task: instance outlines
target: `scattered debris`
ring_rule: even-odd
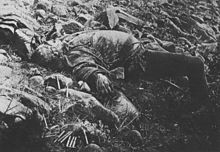
[[[144,21],[142,21],[142,20],[135,17],[123,11],[121,8],[117,7],[111,7],[107,8],[105,12],[101,13],[100,16],[97,17],[96,20],[103,23],[103,24],[111,29],[114,29],[118,24],[120,20],[123,20],[129,23],[131,23],[137,26],[142,26],[144,25]]]
[[[56,88],[55,88],[51,86],[46,86],[45,91],[49,92],[47,93],[51,93],[51,94],[56,92]]]
[[[35,5],[37,9],[43,9],[45,11],[50,11],[52,7],[52,2],[51,1],[43,0],[39,0],[35,1],[34,5]]]
[[[2,54],[0,54],[0,64],[3,65],[1,64],[6,64],[8,60],[7,56],[6,56]]]
[[[109,124],[118,124],[119,122],[118,116],[112,111],[103,106],[97,99],[90,94],[75,90],[71,89],[68,90],[69,95],[68,95],[71,100],[61,104],[66,106],[62,108],[64,112],[73,111],[79,110],[79,111],[84,113],[85,114],[89,117],[90,117],[94,116],[96,119],[101,120],[106,123]],[[66,93],[67,89],[63,89],[59,91],[64,96],[66,96]]]
[[[65,6],[62,4],[56,4],[58,5],[53,5],[52,8],[52,13],[56,14],[57,15],[63,17],[67,17],[67,13],[68,14],[66,6]]]
[[[66,34],[72,34],[83,30],[84,26],[80,23],[74,20],[69,20],[71,21],[66,22],[63,24],[62,25],[63,29]]]
[[[42,86],[44,84],[44,80],[42,76],[36,75],[38,76],[32,76],[30,79],[30,84],[36,87],[37,86]]]
[[[113,46],[109,46],[98,36],[117,38],[123,41],[124,37],[124,32],[134,36],[132,46],[141,46],[151,50],[179,53],[200,57],[206,65],[206,72],[210,86],[211,105],[212,109],[207,115],[215,116],[219,106],[218,96],[219,84],[219,30],[219,2],[207,0],[203,1],[155,0],[146,1],[140,0],[132,1],[70,0],[66,1],[58,0],[5,0],[0,2],[0,72],[0,141],[10,137],[7,141],[13,143],[12,139],[18,141],[26,140],[22,137],[16,138],[17,125],[24,126],[18,134],[24,134],[33,138],[29,143],[43,136],[35,127],[29,128],[28,125],[43,125],[46,132],[51,133],[46,136],[50,140],[55,138],[55,143],[81,152],[94,151],[158,151],[158,149],[169,149],[179,145],[183,147],[190,145],[201,148],[204,144],[212,147],[216,141],[213,133],[220,132],[214,118],[209,120],[205,114],[198,118],[182,118],[182,113],[188,113],[192,107],[187,107],[188,97],[185,88],[186,83],[181,80],[163,80],[158,89],[157,84],[153,87],[149,82],[141,83],[136,87],[136,83],[129,86],[125,79],[127,69],[113,65],[115,54],[111,52],[107,55],[105,49],[113,50]],[[102,73],[97,75],[96,87],[92,85],[93,80],[85,81],[98,72]],[[112,82],[118,92],[117,96],[111,97]],[[32,133],[25,130],[37,130],[38,135],[32,137]],[[29,117],[37,116],[39,120],[33,123]],[[37,64],[51,69],[35,68]],[[206,121],[212,120],[211,124],[202,122],[203,117]],[[107,58],[106,63],[101,61],[103,56]],[[12,136],[6,136],[5,131],[8,133],[12,132]],[[103,46],[90,45],[96,42]],[[107,150],[97,145],[108,146]],[[100,53],[95,53],[94,49],[100,49]],[[164,89],[162,85],[169,85],[168,89]],[[70,62],[77,57],[77,63]],[[81,134],[76,134],[77,127]],[[124,133],[123,128],[130,128]],[[101,96],[97,91],[104,92]],[[70,123],[69,128],[63,127]],[[122,55],[128,52],[126,48]],[[153,93],[156,99],[151,99]],[[103,73],[112,78],[110,80]],[[78,49],[85,46],[86,49]],[[68,69],[67,65],[74,69]],[[121,43],[117,41],[114,45]],[[71,58],[66,56],[71,54]],[[10,147],[15,147],[11,143]],[[41,147],[37,145],[32,147]]]
[[[140,132],[136,130],[130,130],[128,131],[124,133],[123,132],[123,137],[122,137],[124,140],[129,142],[129,144],[130,142],[132,146],[140,146],[142,144],[143,138]]]
[[[57,73],[58,74],[53,74],[46,77],[45,78],[44,85],[47,86],[51,86],[55,88],[60,90],[61,89],[68,87],[66,86],[70,87],[73,83],[73,80],[72,79],[65,76],[61,74]]]
[[[51,111],[51,106],[47,103],[41,99],[33,95],[23,92],[21,92],[20,96],[21,94],[20,102],[27,106],[32,108],[32,109],[36,108],[40,110],[41,112],[48,113]]]
[[[10,77],[12,74],[12,69],[10,67],[6,66],[0,65],[0,71],[3,71],[1,72],[0,73],[0,84],[4,84],[5,80],[9,78],[10,78]]]
[[[81,150],[79,151],[82,152],[103,152],[102,148],[99,146],[95,144],[90,144],[88,145],[84,148]]]
[[[26,118],[32,114],[32,110],[22,104],[14,99],[11,99],[7,97],[1,96],[0,97],[0,114],[4,116],[2,116],[3,117],[3,121],[8,122],[8,123],[12,123],[12,124],[9,125],[12,125],[13,124],[13,121],[11,122],[10,121],[10,117],[8,118],[7,119],[7,115],[11,116],[12,121],[14,117],[14,122],[16,117],[20,118],[21,121],[25,120]],[[6,120],[4,120],[4,117],[5,117]]]

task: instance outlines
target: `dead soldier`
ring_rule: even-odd
[[[181,54],[171,53],[164,51],[156,51],[145,49],[135,37],[126,33],[117,31],[101,30],[97,31],[88,31],[76,33],[64,39],[64,43],[68,46],[64,54],[60,59],[64,59],[62,61],[63,68],[68,66],[72,71],[78,81],[81,80],[85,81],[94,90],[102,94],[110,95],[112,99],[117,99],[121,97],[126,98],[122,93],[115,89],[111,82],[119,76],[113,74],[116,68],[124,69],[124,75],[126,80],[136,80],[141,79],[148,80],[148,78],[154,78],[182,76],[187,76],[189,80],[189,85],[191,92],[192,101],[200,104],[202,103],[206,103],[208,99],[208,91],[206,79],[204,71],[204,65],[200,58],[192,56],[188,56]],[[136,112],[136,109],[132,110]]]

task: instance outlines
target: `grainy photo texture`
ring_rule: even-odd
[[[123,152],[220,152],[220,39],[220,0],[87,0],[0,0],[0,152]]]

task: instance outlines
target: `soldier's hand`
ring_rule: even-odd
[[[103,94],[107,94],[111,92],[112,90],[112,85],[110,80],[104,75],[100,73],[98,74],[97,75],[96,87],[97,91]]]

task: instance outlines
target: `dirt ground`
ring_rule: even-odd
[[[51,70],[52,69],[21,59],[11,44],[1,44],[0,48],[6,50],[10,58],[5,62],[1,62],[5,58],[0,56],[0,65],[9,67],[8,71],[1,67],[0,80],[0,92],[1,96],[6,95],[14,99],[20,99],[21,95],[12,91],[1,89],[6,86],[16,90],[27,92],[38,97],[51,105],[52,109],[49,113],[45,112],[39,116],[38,114],[26,118],[24,122],[14,124],[9,122],[5,122],[6,117],[1,112],[0,137],[0,151],[5,152],[62,152],[81,152],[94,151],[119,152],[216,152],[220,151],[220,52],[219,48],[220,24],[220,2],[217,0],[205,0],[201,1],[191,0],[139,0],[135,1],[131,0],[110,1],[102,0],[85,0],[79,1],[69,0],[68,3],[61,0],[48,0],[48,5],[36,5],[43,1],[39,0],[31,9],[33,18],[35,18],[42,28],[36,32],[40,35],[47,35],[50,39],[55,35],[48,35],[53,29],[54,22],[50,22],[47,20],[54,20],[58,23],[62,22],[66,22],[73,19],[83,25],[83,28],[74,26],[70,28],[66,28],[66,31],[76,32],[96,28],[93,24],[97,24],[101,30],[100,24],[104,26],[106,21],[101,19],[99,25],[95,22],[85,22],[80,15],[85,14],[91,17],[95,17],[106,9],[110,5],[120,8],[125,12],[142,20],[145,25],[139,25],[134,23],[130,23],[122,19],[117,24],[110,14],[106,28],[117,28],[118,24],[122,30],[131,32],[137,38],[144,41],[151,35],[156,38],[162,40],[161,44],[173,44],[166,48],[175,47],[178,53],[184,53],[196,56],[200,56],[204,61],[209,90],[210,104],[204,111],[198,111],[195,115],[193,110],[198,106],[191,102],[190,94],[186,77],[168,78],[158,80],[127,82],[123,81],[117,82],[120,88],[140,112],[139,118],[132,121],[128,124],[123,124],[122,131],[115,130],[99,121],[84,114],[80,111],[61,112],[59,105],[60,100],[67,102],[68,99],[59,98],[56,91],[50,90],[48,91],[44,85],[34,85],[32,77],[40,74],[42,78],[55,73],[59,73],[72,79],[71,88],[80,90],[79,86],[71,73]],[[54,142],[63,130],[68,131],[73,130],[76,125],[86,128],[86,136],[82,130],[76,132],[76,148],[71,148],[66,146],[67,142]],[[95,144],[102,148],[99,150],[95,149],[84,148],[90,144]],[[58,9],[47,10],[50,3],[59,5]],[[136,134],[128,134],[131,130],[139,132],[141,137]],[[65,11],[57,11],[64,9],[62,6],[66,7],[68,11],[67,16]]]

